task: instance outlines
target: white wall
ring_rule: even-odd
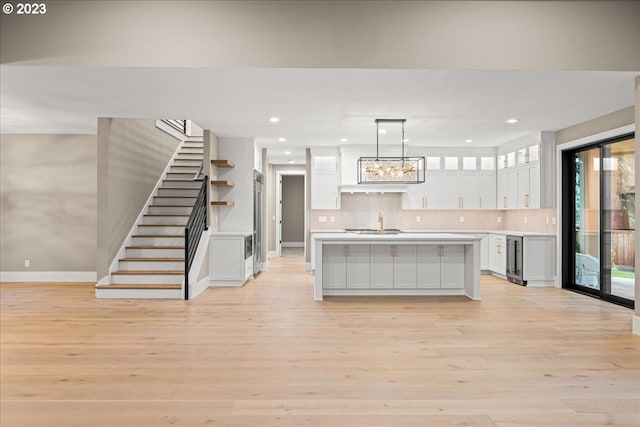
[[[249,232],[253,230],[253,202],[254,140],[250,138],[219,138],[218,153],[218,158],[235,162],[235,168],[218,168],[218,178],[231,180],[235,182],[235,186],[230,188],[222,187],[218,188],[218,195],[221,200],[229,200],[235,203],[234,207],[221,206],[214,209],[218,209],[218,230],[222,232]]]

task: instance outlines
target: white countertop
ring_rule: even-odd
[[[527,237],[528,236],[542,236],[555,237],[555,233],[544,233],[507,230],[403,230],[402,234],[487,234],[510,235]],[[312,234],[339,233],[346,234],[343,229],[335,229],[332,230],[328,229],[324,230],[322,229],[314,229],[310,230]]]
[[[470,234],[438,233],[421,233],[405,232],[394,234],[364,234],[341,232],[335,233],[321,233],[315,236],[315,240],[328,241],[377,241],[417,241],[426,242],[430,241],[465,242],[479,240],[481,238]]]
[[[213,232],[209,235],[214,236],[230,236],[243,237],[248,236],[254,234],[250,231],[243,232],[239,231],[240,232]]]

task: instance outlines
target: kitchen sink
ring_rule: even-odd
[[[379,234],[378,230],[376,229],[346,229],[343,231],[359,234]],[[384,229],[382,234],[397,234],[402,233],[402,230],[398,229]]]

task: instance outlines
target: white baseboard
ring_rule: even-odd
[[[640,335],[640,316],[634,315],[633,314],[632,321],[632,330],[633,334],[638,335]]]
[[[282,242],[281,245],[283,248],[286,247],[304,247],[304,242]]]
[[[96,283],[97,279],[97,273],[94,271],[32,271],[26,272],[28,271],[2,271],[0,274],[0,282],[91,282]]]
[[[267,259],[273,258],[277,257],[277,252],[275,251],[268,251],[267,255]]]

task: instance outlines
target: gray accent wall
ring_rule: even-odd
[[[13,135],[5,134],[0,136],[0,270],[24,272],[55,271],[76,271],[95,272],[97,208],[96,166],[97,162],[96,135]],[[25,268],[23,262],[30,259],[30,268]]]
[[[555,143],[557,145],[576,140],[585,137],[625,126],[634,123],[635,117],[635,109],[633,105],[626,108],[612,112],[585,122],[579,123],[563,129],[558,130],[555,134]]]
[[[304,176],[300,175],[284,175],[282,178],[282,243],[300,242],[304,242],[305,197]]]
[[[98,193],[97,257],[96,268],[98,280],[107,275],[109,267],[145,205],[154,188],[179,145],[180,141],[155,127],[155,120],[143,120],[98,118],[98,157],[97,161]]]

